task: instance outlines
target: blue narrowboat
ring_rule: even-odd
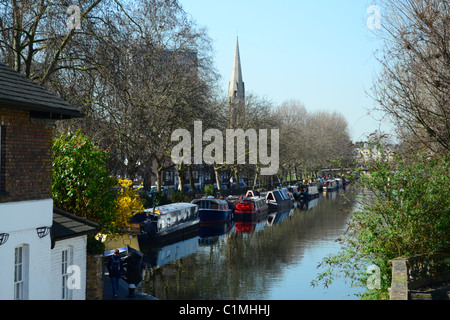
[[[210,197],[192,200],[192,204],[198,205],[199,209],[200,224],[218,223],[222,223],[233,220],[233,212],[226,200],[218,199],[210,196]]]
[[[269,212],[278,211],[285,211],[290,209],[294,206],[294,202],[284,189],[277,189],[279,190],[275,190],[267,192],[266,197],[266,203],[268,204],[269,208]]]

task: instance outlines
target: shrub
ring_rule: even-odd
[[[209,185],[205,186],[204,190],[205,196],[214,196],[215,194],[215,189],[213,185]]]

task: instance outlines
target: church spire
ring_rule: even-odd
[[[232,129],[238,124],[240,115],[243,115],[244,110],[245,106],[245,88],[242,75],[241,63],[240,58],[238,38],[236,44],[236,48],[233,67],[231,79],[229,86],[229,124]]]
[[[229,87],[229,96],[230,102],[234,103],[239,102],[243,103],[245,98],[245,88],[242,75],[241,63],[240,58],[238,38],[236,44],[236,48],[233,67],[231,79]]]

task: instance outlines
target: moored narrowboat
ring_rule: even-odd
[[[301,185],[300,188],[300,193],[299,195],[300,199],[304,201],[308,201],[317,197],[319,197],[319,193],[318,189],[316,185]]]
[[[234,216],[235,221],[248,222],[259,221],[267,218],[268,212],[268,205],[263,197],[247,197],[237,202],[235,207]]]
[[[138,237],[140,243],[150,241],[148,240],[159,241],[164,241],[169,239],[174,240],[178,240],[190,235],[189,233],[199,233],[199,210],[197,205],[189,203],[172,203],[174,204],[163,205],[150,209],[146,209],[143,214],[145,218],[141,224],[141,232]]]
[[[323,188],[324,192],[335,191],[339,188],[339,186],[336,180],[332,179],[328,179],[330,180],[326,180],[323,186]]]
[[[284,189],[277,189],[279,190],[275,190],[267,192],[266,197],[266,203],[268,204],[270,212],[275,211],[281,211],[285,209],[287,210],[293,207],[294,203],[294,202],[286,192]]]
[[[199,205],[199,215],[201,224],[216,223],[222,223],[233,220],[233,212],[226,200],[219,199],[212,197],[208,197],[206,198],[192,200],[192,204]]]

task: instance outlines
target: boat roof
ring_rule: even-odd
[[[194,199],[192,202],[192,204],[194,204],[201,201],[209,201],[214,202],[219,204],[228,203],[227,201],[222,199],[212,198],[206,197],[208,198],[204,198]]]
[[[196,205],[191,203],[174,203],[165,205],[155,207],[155,212],[161,214],[165,214],[176,211],[189,208],[196,207]],[[147,213],[153,213],[153,208],[148,209],[144,210]]]
[[[242,199],[243,201],[247,200],[260,201],[265,201],[265,198],[258,196],[254,196],[252,197],[246,197]]]
[[[291,199],[290,198],[286,192],[285,190],[281,189],[276,189],[278,190],[273,190],[268,192],[266,196],[266,200],[269,196],[271,192],[272,193],[276,201],[285,200]]]

